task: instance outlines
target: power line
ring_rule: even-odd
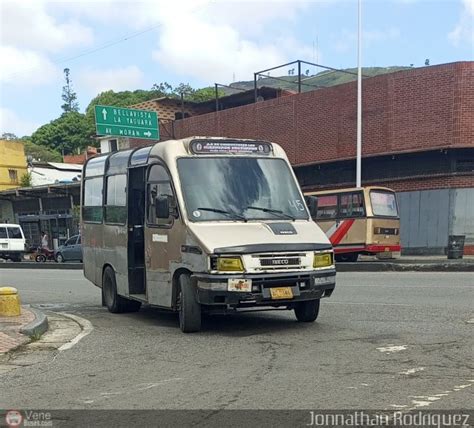
[[[51,62],[54,64],[59,64],[71,61],[91,54],[107,48],[129,40],[156,29],[163,25],[161,23],[154,26],[148,28],[144,30],[138,32],[132,33],[115,40],[107,42],[100,46],[92,49],[86,50],[74,56],[57,60]],[[36,69],[33,67],[31,68],[24,69],[20,72],[16,72],[12,74],[5,76],[9,78],[17,76],[22,74],[26,71],[30,71]]]

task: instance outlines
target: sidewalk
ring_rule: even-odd
[[[20,316],[10,317],[0,316],[0,354],[8,352],[17,347],[30,341],[30,337],[19,332],[21,329],[34,321],[36,317],[34,313],[28,309],[22,306]]]

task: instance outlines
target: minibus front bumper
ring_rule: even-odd
[[[196,274],[191,277],[197,291],[197,298],[200,304],[207,305],[225,305],[233,307],[266,306],[291,306],[291,304],[299,301],[312,300],[330,296],[335,288],[335,282],[336,272],[334,268],[315,271],[274,273],[266,274],[238,274],[234,275],[212,274]],[[229,280],[240,279],[252,280],[252,291],[228,291]],[[291,298],[273,298],[271,288],[291,288]]]

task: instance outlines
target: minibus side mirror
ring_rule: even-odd
[[[307,202],[311,217],[315,218],[317,216],[318,204],[318,199],[316,196],[312,195],[308,196],[307,197]]]
[[[155,207],[156,217],[160,219],[165,219],[169,218],[170,214],[170,209],[169,200],[167,196],[158,196],[155,200]]]

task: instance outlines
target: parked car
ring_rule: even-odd
[[[55,255],[55,260],[60,263],[67,261],[82,261],[83,256],[82,255],[81,235],[75,235],[70,238],[62,245],[56,250]]]
[[[25,246],[26,242],[23,231],[20,225],[16,224],[4,223],[0,223],[0,258],[6,259],[10,259],[15,262],[20,262],[22,259],[25,252]]]

